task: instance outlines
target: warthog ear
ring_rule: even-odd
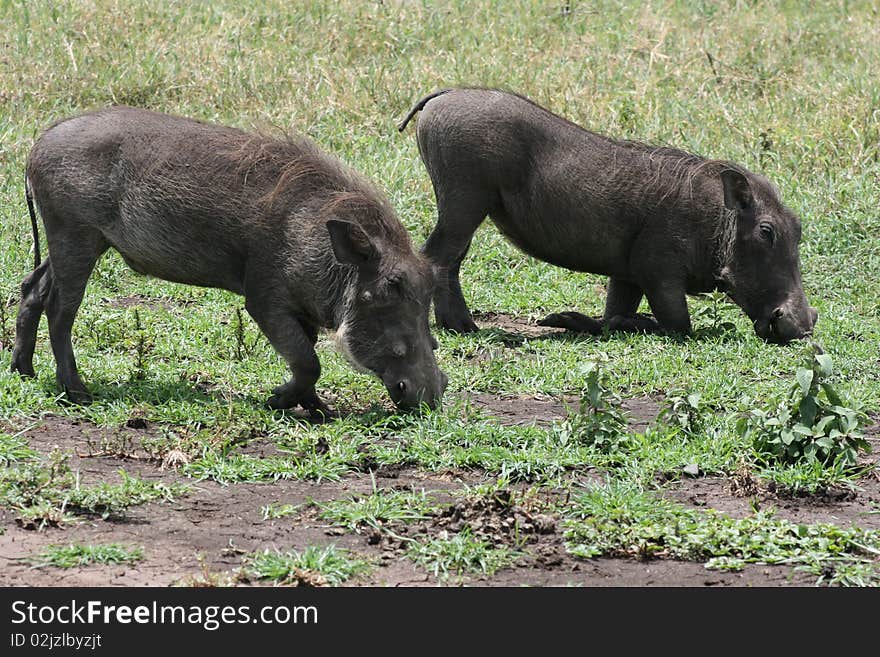
[[[724,197],[724,201],[726,208],[740,212],[752,209],[754,205],[754,198],[747,178],[741,172],[731,169],[725,169],[721,173]]]
[[[372,263],[378,262],[379,254],[375,246],[367,234],[357,225],[352,222],[342,220],[332,219],[327,221],[327,229],[329,233],[331,244],[336,260],[343,264],[353,265],[360,268]]]

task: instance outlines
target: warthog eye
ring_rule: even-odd
[[[360,296],[361,300],[365,303],[370,303],[372,300],[373,296],[371,292],[369,291],[363,291]]]
[[[403,285],[400,279],[394,278],[390,278],[387,283],[387,288],[388,292],[395,296],[399,297],[403,297]]]
[[[775,233],[772,225],[768,223],[762,223],[759,228],[760,228],[761,237],[766,240],[773,244],[775,240]]]

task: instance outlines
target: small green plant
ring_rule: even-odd
[[[352,467],[332,454],[311,456],[304,458],[295,455],[285,456],[273,456],[260,458],[245,454],[232,453],[228,450],[206,447],[201,456],[183,467],[183,474],[200,479],[211,479],[223,484],[250,482],[275,481],[285,479],[301,480],[308,479],[319,481],[325,480],[336,481]]]
[[[406,553],[408,558],[425,568],[434,576],[443,579],[453,575],[461,576],[466,573],[479,573],[491,575],[501,568],[508,566],[517,558],[517,553],[505,547],[495,547],[487,540],[475,537],[469,526],[451,536],[444,531],[439,537],[424,541],[412,541]]]
[[[267,550],[253,554],[245,558],[244,574],[261,579],[274,580],[277,584],[308,586],[337,586],[354,576],[369,571],[369,565],[366,561],[356,558],[348,551],[331,544],[323,548],[310,546],[301,552],[295,550],[287,552],[271,551]]]
[[[870,452],[870,445],[859,430],[866,420],[864,413],[845,406],[839,395],[828,381],[833,371],[832,358],[813,345],[811,352],[809,367],[801,367],[797,371],[789,393],[774,410],[754,409],[737,423],[739,434],[750,439],[759,458],[770,462],[795,463],[803,459],[815,459],[827,466],[838,462],[850,467],[856,465],[859,451]]]
[[[94,486],[81,486],[78,477],[72,472],[68,462],[68,456],[55,450],[44,461],[34,462],[28,461],[9,468],[0,469],[0,504],[16,511],[18,518],[25,526],[39,528],[49,525],[55,526],[73,519],[75,515],[96,513],[105,518],[123,513],[128,507],[153,501],[169,501],[188,491],[188,487],[181,484],[168,485],[160,482],[149,482],[129,475],[120,469],[121,483],[113,484],[102,482]]]
[[[128,507],[155,501],[173,501],[176,497],[188,493],[189,487],[182,484],[167,484],[160,482],[149,482],[130,475],[123,470],[118,470],[123,482],[116,484],[109,484],[104,482],[92,487],[76,487],[66,493],[64,500],[64,505],[75,511],[100,514],[103,518],[124,513]]]
[[[319,517],[352,531],[358,531],[365,526],[383,531],[389,524],[413,522],[427,518],[434,507],[431,500],[424,491],[377,489],[373,480],[373,492],[368,495],[360,495],[341,500],[334,500],[318,505],[321,511]]]
[[[241,307],[237,306],[235,309],[235,318],[236,318],[234,330],[235,342],[235,360],[242,361],[246,357],[252,354],[257,341],[256,337],[248,343],[246,336],[246,329],[244,319],[241,311]]]
[[[17,515],[16,519],[24,528],[41,530],[46,527],[57,527],[76,521],[76,516],[66,511],[65,507],[41,498],[33,504],[14,508]]]
[[[299,504],[273,504],[275,503],[262,506],[261,509],[261,515],[263,520],[278,519],[298,514],[303,509],[303,505]]]
[[[604,454],[620,450],[627,442],[625,417],[617,401],[608,391],[605,377],[598,364],[590,362],[583,369],[585,383],[581,393],[578,409],[557,427],[557,436],[563,444],[571,440],[579,444],[591,446]]]
[[[4,300],[0,301],[0,350],[8,349],[14,342],[14,322],[10,321],[10,314],[8,309],[14,304],[14,297],[10,294]]]
[[[694,332],[695,337],[715,337],[722,336],[736,329],[735,324],[724,317],[731,307],[727,300],[727,296],[724,292],[715,291],[700,295],[700,297],[710,302],[706,305],[699,305],[694,308],[693,317],[695,324],[702,324],[703,320],[709,325],[700,325]]]
[[[0,469],[0,505],[13,509],[24,526],[40,529],[46,526],[56,526],[72,519],[63,502],[64,492],[74,485],[74,478],[68,463],[68,456],[55,449],[45,460],[39,461],[27,460],[12,467]]]
[[[705,411],[705,406],[701,400],[700,392],[671,391],[667,395],[658,415],[657,420],[667,425],[679,428],[685,435],[690,436],[700,433],[703,429],[703,415]]]
[[[27,441],[21,437],[23,431],[12,435],[4,433],[0,433],[0,466],[7,466],[14,462],[28,460],[36,457],[37,453],[29,447]]]
[[[135,307],[134,312],[135,335],[133,341],[133,345],[135,360],[132,374],[131,375],[132,380],[141,380],[145,378],[148,359],[154,347],[152,340],[148,338],[147,334],[142,324],[139,310]]]
[[[115,543],[91,545],[74,544],[49,546],[33,559],[34,568],[38,568],[50,566],[61,568],[69,568],[94,564],[133,564],[143,559],[144,549],[138,546],[130,547]]]
[[[823,578],[823,583],[846,584],[854,580],[856,570],[865,581],[880,583],[880,572],[876,558],[880,551],[880,532],[868,529],[844,528],[828,523],[800,524],[773,517],[772,509],[757,511],[751,517],[733,518],[712,509],[705,511],[689,508],[655,496],[630,484],[610,483],[603,486],[590,486],[575,500],[565,524],[568,551],[578,557],[625,556],[640,558],[660,557],[703,562],[708,569],[737,570],[750,563],[794,565]]]
[[[806,458],[794,463],[768,463],[759,473],[760,478],[770,483],[775,487],[777,494],[790,495],[816,495],[829,490],[836,490],[842,492],[846,490],[856,490],[858,487],[854,480],[864,473],[863,469],[846,465],[841,458],[828,464],[813,458]]]

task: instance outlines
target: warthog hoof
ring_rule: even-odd
[[[553,313],[536,323],[540,326],[562,328],[567,330],[595,335],[601,334],[602,330],[602,322],[577,312],[567,311],[569,312]]]
[[[610,331],[615,331],[640,333],[656,333],[661,332],[661,328],[658,322],[653,316],[641,313],[631,315],[617,315],[607,320],[607,325]]]
[[[287,384],[273,388],[273,394],[266,402],[267,407],[273,410],[283,410],[300,406],[309,413],[310,418],[314,420],[324,420],[338,417],[337,413],[321,401],[313,390],[305,393],[297,394],[291,391]]]
[[[90,405],[93,401],[93,395],[84,388],[79,389],[75,389],[64,387],[64,396],[61,401],[65,402],[72,405]]]
[[[479,328],[470,316],[466,314],[462,316],[458,315],[446,314],[442,315],[438,314],[436,318],[438,327],[457,333],[470,333],[477,332]]]
[[[35,371],[32,362],[30,362],[18,355],[13,355],[10,371],[14,373],[17,373],[23,377],[28,378],[35,378]]]

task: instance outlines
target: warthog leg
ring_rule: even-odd
[[[652,316],[640,313],[630,315],[616,315],[607,321],[606,325],[610,331],[616,331],[634,333],[660,333],[662,330],[656,319]]]
[[[652,311],[661,330],[668,334],[691,335],[691,324],[687,304],[686,289],[684,284],[677,284],[673,281],[667,280],[664,284],[656,281],[645,288],[645,293]]]
[[[469,311],[463,295],[459,279],[460,266],[470,247],[473,235],[488,213],[474,199],[482,198],[483,192],[468,193],[458,187],[454,193],[439,191],[437,195],[438,207],[438,222],[421,250],[438,268],[434,299],[435,319],[439,327],[459,333],[476,332],[478,328]]]
[[[601,321],[576,312],[554,313],[539,321],[537,325],[562,328],[572,331],[598,335],[606,327],[612,331],[653,333],[661,330],[659,324],[653,317],[636,312],[644,294],[639,286],[619,278],[610,277],[604,315]]]
[[[45,309],[48,321],[50,340],[56,363],[56,377],[59,385],[66,394],[68,400],[75,403],[86,403],[91,401],[91,396],[79,375],[71,340],[72,326],[83,298],[88,280],[99,258],[109,248],[101,233],[93,230],[77,230],[71,222],[63,223],[45,212],[44,221],[47,227],[47,237],[51,259],[51,286],[45,301]]]
[[[590,317],[574,311],[568,311],[560,313],[552,313],[536,323],[540,326],[559,328],[563,328],[571,331],[597,335],[601,333],[603,324],[599,321]]]
[[[12,356],[11,370],[27,377],[34,377],[33,359],[39,323],[51,285],[52,275],[50,260],[48,258],[23,279],[21,286],[21,296],[16,323],[16,330],[15,343]]]
[[[266,402],[271,409],[287,409],[299,405],[315,418],[320,415],[330,417],[334,414],[318,397],[314,387],[321,374],[321,365],[314,348],[317,337],[316,331],[310,327],[305,327],[292,311],[279,305],[277,298],[266,298],[258,291],[249,291],[246,287],[246,309],[269,340],[273,347],[287,362],[292,372],[292,378],[287,382],[273,389],[273,394]]]
[[[609,280],[604,316],[604,320],[609,330],[614,331],[651,333],[660,331],[660,326],[654,318],[644,314],[636,313],[644,294],[640,287],[628,281],[612,276]]]

